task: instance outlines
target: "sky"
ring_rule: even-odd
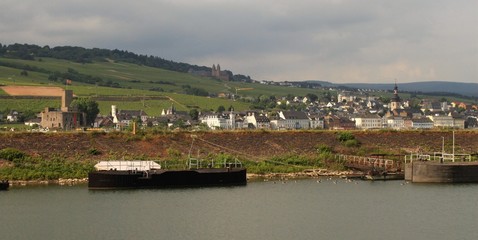
[[[284,81],[321,80],[337,83],[379,83],[437,81],[478,82],[478,1],[474,0],[256,0],[152,0],[131,1],[111,0],[83,0],[79,1],[55,0],[1,0],[0,5],[0,44],[23,43],[53,46],[75,46],[125,50],[139,54],[153,55],[169,60],[210,67],[214,64],[220,64],[222,69],[250,76],[256,80]]]

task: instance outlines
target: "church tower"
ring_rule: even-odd
[[[219,64],[217,68],[216,68],[215,64],[213,64],[212,69],[211,75],[214,77],[219,77],[220,70],[219,70],[220,68]]]
[[[396,83],[395,84],[394,91],[394,95],[391,100],[390,105],[390,110],[393,111],[400,108],[400,104],[401,100],[399,96],[398,95],[398,87]]]

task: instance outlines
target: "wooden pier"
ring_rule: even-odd
[[[354,155],[336,155],[335,157],[337,161],[342,162],[346,167],[359,170],[364,172],[363,179],[372,180],[400,180],[404,179],[404,174],[402,170],[402,163],[400,160],[396,160],[386,159],[382,157],[352,156]]]

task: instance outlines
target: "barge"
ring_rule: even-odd
[[[0,182],[0,190],[8,190],[9,186],[9,181],[7,180],[3,180],[1,181]]]
[[[211,166],[206,168],[192,168],[190,163],[190,168],[181,170],[162,169],[161,166],[153,161],[103,161],[94,166],[96,170],[88,174],[88,189],[124,189],[147,188],[170,188],[193,187],[226,186],[247,185],[246,169],[240,164],[225,164],[220,168],[216,168]]]

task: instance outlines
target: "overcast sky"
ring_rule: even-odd
[[[437,80],[444,81],[478,82],[478,0],[266,0],[150,0],[130,1],[108,0],[1,0],[0,5],[0,44],[23,43],[54,46],[76,46],[126,50],[140,54],[152,55],[175,61],[207,66],[219,63],[222,68],[250,76],[257,80],[325,80],[337,83],[362,82],[378,82],[383,83]]]

